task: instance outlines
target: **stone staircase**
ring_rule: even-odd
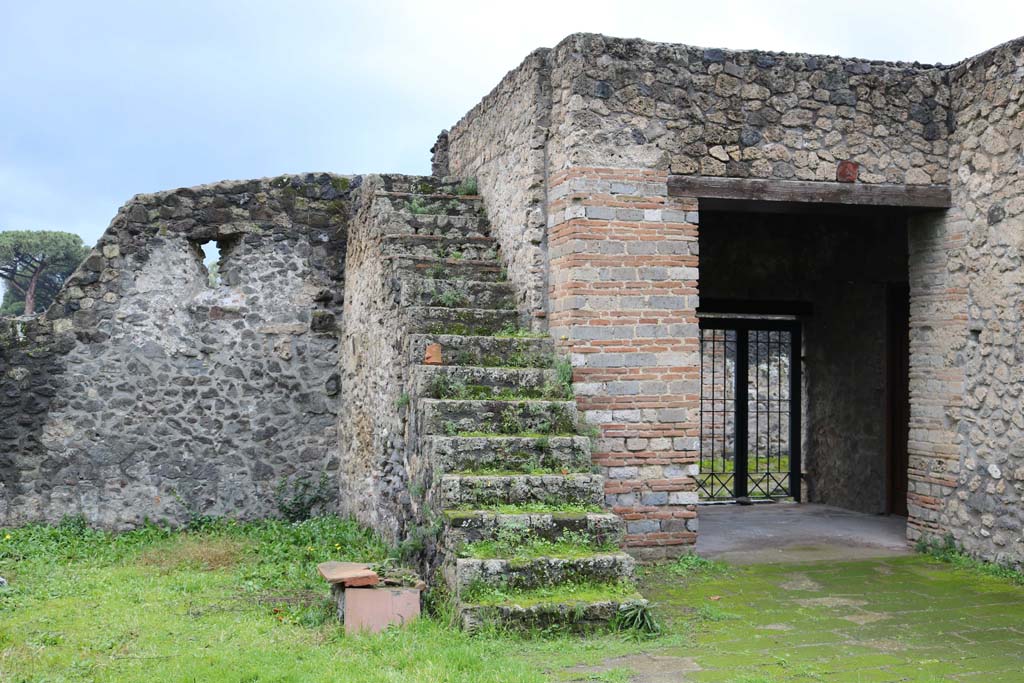
[[[396,278],[405,321],[410,405],[408,436],[416,453],[410,471],[414,503],[422,520],[436,520],[441,527],[434,564],[457,603],[459,620],[467,630],[488,623],[511,627],[542,628],[554,626],[585,630],[610,623],[619,610],[646,604],[634,589],[634,560],[617,547],[624,534],[623,520],[603,510],[603,477],[592,471],[589,438],[579,435],[569,367],[559,363],[551,339],[519,330],[514,289],[505,279],[480,197],[465,195],[466,188],[439,179],[389,176],[377,200],[390,202],[392,210],[382,248]],[[441,349],[441,365],[424,365],[427,347],[438,343]]]

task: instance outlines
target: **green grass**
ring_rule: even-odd
[[[478,194],[478,184],[476,178],[469,178],[463,180],[452,189],[453,194],[463,196],[474,196]]]
[[[326,559],[381,559],[391,551],[380,540],[347,520],[322,518],[296,524],[282,522],[236,523],[198,520],[191,531],[175,531],[153,526],[120,535],[93,531],[78,522],[0,530],[0,572],[11,584],[0,590],[0,681],[78,682],[193,681],[415,683],[537,683],[554,680],[628,681],[657,655],[662,667],[675,656],[692,681],[766,682],[977,681],[1020,680],[1024,591],[1015,577],[942,548],[935,554],[861,561],[723,567],[694,556],[647,570],[641,576],[640,590],[652,603],[663,634],[647,641],[610,633],[578,637],[533,632],[522,636],[485,631],[470,635],[450,626],[443,614],[374,636],[347,637],[327,609],[327,588],[315,575],[315,564]],[[606,587],[577,585],[567,590],[504,594],[521,602],[608,598]],[[629,586],[611,587],[615,598],[629,597]],[[545,512],[576,514],[583,511],[551,506]]]
[[[542,432],[526,430],[506,433],[502,432],[462,431],[458,431],[450,435],[455,436],[471,438],[503,438],[510,437],[544,439],[542,438],[577,436],[576,430],[566,430],[554,432]]]
[[[499,338],[514,338],[539,339],[546,338],[547,334],[543,332],[534,332],[530,330],[521,328],[513,324],[507,324],[492,335]]]
[[[726,564],[705,558],[693,553],[687,553],[670,562],[664,564],[659,569],[675,576],[691,576],[699,574],[721,574],[727,572],[728,568]]]
[[[459,557],[482,559],[504,559],[520,561],[546,557],[570,559],[584,557],[600,553],[616,552],[618,547],[612,543],[598,541],[584,532],[565,531],[559,538],[549,540],[538,536],[526,527],[506,526],[499,529],[496,538],[465,544],[459,551]]]
[[[641,598],[634,584],[628,581],[605,583],[581,581],[561,583],[555,586],[526,589],[512,589],[501,586],[474,584],[462,594],[465,602],[477,605],[494,605],[512,603],[524,607],[547,603],[586,603],[606,601],[621,601]]]
[[[429,388],[430,396],[436,399],[459,400],[529,401],[557,401],[568,400],[566,396],[566,387],[557,382],[550,382],[539,388],[523,387],[511,388],[507,387],[501,388],[485,385],[466,383],[443,374],[438,374],[433,379]]]
[[[549,475],[586,474],[592,473],[590,469],[577,471],[573,471],[563,468],[552,468],[533,465],[528,465],[518,469],[510,468],[481,467],[473,469],[466,469],[459,471],[451,472],[451,474],[456,474],[462,476],[501,476],[532,475],[536,476]]]
[[[603,511],[599,505],[591,505],[557,502],[529,502],[531,503],[498,504],[455,508],[445,512],[460,511],[465,512],[476,511],[500,514],[526,514],[535,513],[540,514],[555,513],[576,514],[599,513]]]
[[[11,584],[0,590],[0,682],[133,682],[140,681],[283,682],[436,683],[539,683],[550,680],[552,672],[610,653],[627,653],[633,646],[630,637],[608,633],[584,639],[562,635],[528,633],[522,636],[487,632],[470,635],[450,625],[443,614],[374,636],[347,636],[331,614],[326,584],[315,574],[316,563],[326,560],[382,560],[390,551],[382,541],[350,521],[327,517],[296,524],[274,521],[251,523],[205,521],[184,532],[153,526],[120,535],[91,530],[75,520],[57,527],[37,526],[0,530],[0,572]]]
[[[779,476],[789,473],[790,464],[788,455],[772,456],[750,454],[748,464],[748,490],[752,492],[758,491],[770,485],[770,481],[757,482],[763,474],[770,471]],[[715,474],[704,472],[698,475],[699,482],[708,488],[713,488],[716,492],[721,491],[723,495],[715,496],[729,498],[733,489],[733,474],[735,463],[734,459],[715,457],[707,468]],[[789,495],[788,489],[783,486],[777,486],[772,490],[768,494],[775,497],[785,497]]]
[[[972,571],[1009,581],[1018,585],[1024,585],[1024,572],[1013,567],[979,560],[967,554],[951,535],[940,538],[921,537],[916,544],[916,550],[935,559],[952,565],[960,569]]]
[[[654,605],[668,633],[690,633],[690,645],[673,653],[701,667],[691,680],[751,683],[909,681],[915,682],[1020,680],[1024,635],[1015,626],[1024,623],[1024,589],[991,570],[974,566],[957,567],[924,555],[857,561],[729,566],[692,556],[647,571],[641,580],[641,591]]]

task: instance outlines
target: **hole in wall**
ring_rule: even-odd
[[[223,285],[231,285],[228,261],[231,251],[238,242],[237,238],[221,238],[202,241],[197,240],[193,243],[202,268],[207,276],[206,286],[213,288]]]
[[[207,283],[209,287],[214,288],[221,284],[221,257],[222,259],[220,244],[216,241],[210,241],[200,245],[200,249],[203,256],[202,261],[207,273]]]

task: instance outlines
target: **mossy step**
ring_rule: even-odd
[[[465,400],[443,399],[420,399],[419,404],[423,434],[453,436],[480,433],[504,434],[509,436],[538,434],[569,435],[575,433],[577,421],[576,404],[572,401],[533,400],[523,401]]]
[[[408,332],[415,333],[476,334],[493,334],[507,327],[516,325],[519,313],[513,309],[491,309],[429,306],[410,306],[405,309]]]
[[[466,475],[462,474],[443,474],[436,486],[436,492],[431,491],[431,497],[436,499],[441,509],[484,507],[497,504],[542,503],[557,503],[600,506],[604,501],[604,480],[601,475],[580,472],[563,474]]]
[[[408,194],[412,193],[427,194],[460,194],[454,189],[466,184],[464,178],[454,176],[440,177],[432,175],[428,176],[399,174],[387,174],[381,176],[383,194]]]
[[[382,252],[385,256],[400,255],[411,257],[432,257],[474,260],[497,260],[497,242],[492,237],[461,237],[451,238],[432,235],[412,234],[392,234],[384,236],[381,247]]]
[[[436,343],[442,346],[442,363],[449,365],[484,367],[553,367],[556,358],[553,341],[549,338],[451,335],[435,334],[419,334],[410,336],[408,349],[410,363],[422,363],[428,345]]]
[[[610,584],[620,582],[631,582],[634,576],[635,560],[625,552],[597,553],[584,557],[563,558],[541,557],[525,560],[458,558],[444,568],[446,582],[451,590],[460,596],[465,592],[484,587],[498,587],[504,591],[524,591],[545,588],[557,588],[559,584],[578,583]]]
[[[494,282],[444,278],[443,274],[439,277],[407,276],[401,280],[401,296],[403,305],[417,305],[455,307],[466,307],[492,309],[515,309],[515,291],[513,286],[506,282]]]
[[[553,541],[562,537],[567,533],[584,534],[598,543],[619,544],[624,537],[625,527],[623,520],[613,513],[523,513],[519,514],[501,513],[479,510],[446,510],[443,515],[445,524],[442,539],[442,547],[452,550],[457,549],[468,543],[473,543],[494,538],[505,529],[523,530],[534,537],[549,541]]]
[[[409,232],[413,234],[433,234],[440,237],[449,238],[490,238],[490,222],[485,216],[455,216],[431,214],[417,214],[409,215],[399,214],[403,218],[396,232]]]
[[[459,620],[464,630],[472,632],[486,626],[523,631],[548,629],[552,627],[575,633],[587,633],[606,629],[614,623],[617,614],[623,611],[647,605],[647,601],[637,593],[602,600],[588,601],[539,601],[535,602],[510,600],[504,603],[492,604],[461,603],[458,608]]]
[[[486,216],[476,214],[458,215],[436,214],[411,214],[407,211],[395,209],[390,198],[378,196],[376,208],[380,225],[378,234],[389,235],[403,234],[413,236],[420,235],[453,238],[490,238],[490,223]]]
[[[440,193],[377,192],[377,201],[389,202],[393,211],[409,216],[422,215],[462,215],[482,217],[486,215],[483,199],[476,195],[460,195]]]
[[[440,275],[447,279],[467,279],[480,281],[499,282],[506,280],[504,269],[496,259],[455,259],[433,255],[423,256],[415,256],[399,253],[388,256],[399,272],[428,277],[435,275]]]
[[[559,385],[556,371],[543,368],[495,368],[447,365],[437,366],[418,365],[412,368],[412,395],[427,398],[471,398],[483,400],[492,399],[504,400],[517,397],[527,399],[564,397],[564,387]],[[443,346],[441,352],[444,361],[445,350]]]
[[[460,473],[482,470],[501,470],[516,471],[526,474],[539,469],[558,471],[564,470],[580,472],[587,471],[592,465],[589,439],[582,436],[568,436],[541,438],[507,436],[494,438],[431,435],[423,437],[421,444],[421,452],[437,473]]]

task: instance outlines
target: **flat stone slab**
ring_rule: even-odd
[[[349,587],[355,587],[374,586],[380,582],[380,577],[366,564],[360,563],[331,561],[318,564],[317,568],[321,576],[330,584],[339,584]]]

